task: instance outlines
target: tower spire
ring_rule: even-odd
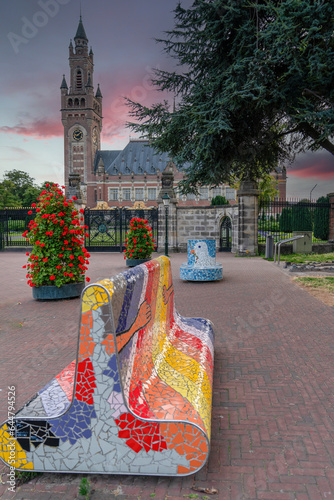
[[[77,41],[80,40],[80,39],[85,41],[85,44],[87,44],[88,40],[83,24],[82,19],[81,12],[80,15],[79,23],[76,34],[74,38],[76,45],[77,43]]]

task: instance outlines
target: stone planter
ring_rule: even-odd
[[[144,259],[126,259],[126,266],[130,267],[134,267],[138,265],[148,261],[152,259],[150,258],[146,258]]]
[[[58,300],[79,297],[81,293],[85,286],[85,282],[78,283],[72,283],[63,285],[59,287],[55,286],[41,286],[32,288],[33,298],[37,300]]]

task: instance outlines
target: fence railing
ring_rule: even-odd
[[[258,222],[258,239],[259,243],[264,243],[266,236],[272,235],[275,242],[281,239],[287,239],[292,237],[294,231],[308,231],[312,232],[312,241],[315,242],[327,241],[329,233],[329,222],[330,204],[326,202],[319,203],[317,202],[310,202],[306,200],[274,200],[266,203],[260,208]]]
[[[129,227],[130,221],[133,217],[143,218],[147,220],[152,229],[154,239],[158,246],[158,208],[143,209],[116,208],[112,210],[107,210],[85,209],[85,223],[87,227],[87,236],[85,242],[85,247],[90,251],[122,251],[124,248],[126,233]],[[36,209],[30,207],[26,208],[10,208],[0,210],[0,250],[11,247],[25,247],[30,245],[23,236],[24,231],[29,229],[29,222],[36,217]]]

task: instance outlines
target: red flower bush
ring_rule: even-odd
[[[27,278],[29,286],[55,285],[59,287],[64,284],[70,283],[83,282],[85,278],[85,273],[87,269],[89,255],[84,245],[85,226],[81,226],[77,217],[78,213],[73,206],[73,200],[66,198],[58,184],[46,185],[48,189],[41,192],[37,206],[35,219],[29,222],[29,232],[25,231],[23,235],[33,246],[31,254],[29,254],[27,266],[22,266],[28,270]],[[71,273],[65,272],[71,265]],[[74,231],[76,237],[70,238]]]
[[[125,239],[126,244],[125,245],[126,249],[124,251],[124,258],[131,259],[139,259],[150,258],[152,253],[156,248],[154,244],[154,240],[152,237],[152,230],[148,223],[146,219],[133,218],[130,222],[130,226]]]

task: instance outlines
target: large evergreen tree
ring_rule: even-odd
[[[179,72],[157,71],[154,83],[157,89],[173,92],[177,97],[176,109],[171,110],[167,101],[148,107],[128,100],[135,123],[129,124],[134,130],[149,138],[158,150],[169,152],[178,164],[190,163],[183,187],[186,191],[197,184],[218,184],[244,178],[256,179],[273,170],[279,162],[291,160],[296,152],[324,148],[334,154],[334,145],[331,141],[334,133],[334,66],[333,3],[327,0],[194,0],[192,7],[185,9],[179,4],[175,10],[175,29],[166,33],[166,39],[162,40],[166,52],[175,58],[180,68]]]

